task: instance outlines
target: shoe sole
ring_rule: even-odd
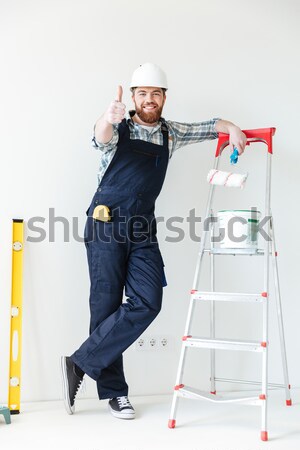
[[[66,361],[66,357],[61,357],[61,366],[62,376],[63,392],[63,396],[65,408],[68,414],[72,415],[75,411],[75,405],[71,406],[70,402],[69,393],[69,387],[67,373]]]
[[[130,420],[135,418],[135,412],[131,413],[124,413],[114,411],[110,406],[109,404],[108,407],[112,415],[117,418],[122,419]]]

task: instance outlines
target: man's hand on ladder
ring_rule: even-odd
[[[245,147],[247,144],[247,140],[246,135],[241,131],[242,130],[238,127],[235,126],[230,129],[229,138],[229,143],[230,151],[233,152],[234,148],[238,148],[237,149],[240,156],[244,151]]]

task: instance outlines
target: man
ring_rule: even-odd
[[[157,65],[147,63],[142,65],[133,73],[131,88],[135,108],[125,119],[125,106],[122,102],[122,87],[118,87],[117,99],[111,103],[107,110],[95,124],[93,144],[102,152],[98,177],[99,185],[87,212],[88,216],[85,231],[85,238],[91,283],[90,298],[91,321],[89,337],[71,357],[62,357],[62,367],[65,405],[68,413],[73,414],[76,394],[85,374],[96,380],[99,399],[109,399],[109,409],[116,418],[133,419],[135,412],[128,398],[128,386],[124,377],[122,354],[147,328],[161,310],[162,289],[165,284],[163,263],[156,236],[156,224],[154,214],[155,201],[161,190],[170,158],[177,149],[189,144],[217,138],[218,132],[229,133],[231,147],[236,147],[240,154],[245,150],[246,138],[240,129],[231,122],[218,119],[197,123],[187,124],[164,120],[161,116],[166,99],[167,82],[165,74]],[[124,287],[127,302],[122,302]]]

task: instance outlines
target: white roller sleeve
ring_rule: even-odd
[[[207,177],[207,181],[211,184],[224,186],[231,187],[236,187],[243,188],[245,183],[248,176],[248,173],[244,174],[240,174],[228,172],[218,171],[220,170],[211,169],[213,170],[210,170]]]

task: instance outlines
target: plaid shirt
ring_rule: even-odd
[[[186,123],[182,123],[171,121],[165,121],[168,129],[169,137],[169,158],[171,158],[175,150],[187,145],[204,141],[218,138],[218,134],[215,130],[215,124],[220,118],[214,118],[214,119],[202,122]],[[103,144],[96,141],[95,136],[92,139],[92,144],[94,148],[101,150],[101,154],[100,165],[98,173],[98,183],[100,184],[105,172],[109,165],[117,149],[117,145],[119,137],[118,129],[118,125],[113,125],[113,135],[111,140],[107,143]],[[163,145],[163,136],[161,130],[161,119],[158,124],[149,131],[133,121],[131,117],[135,112],[130,111],[126,120],[129,126],[130,132],[130,139],[139,139],[159,145]]]

